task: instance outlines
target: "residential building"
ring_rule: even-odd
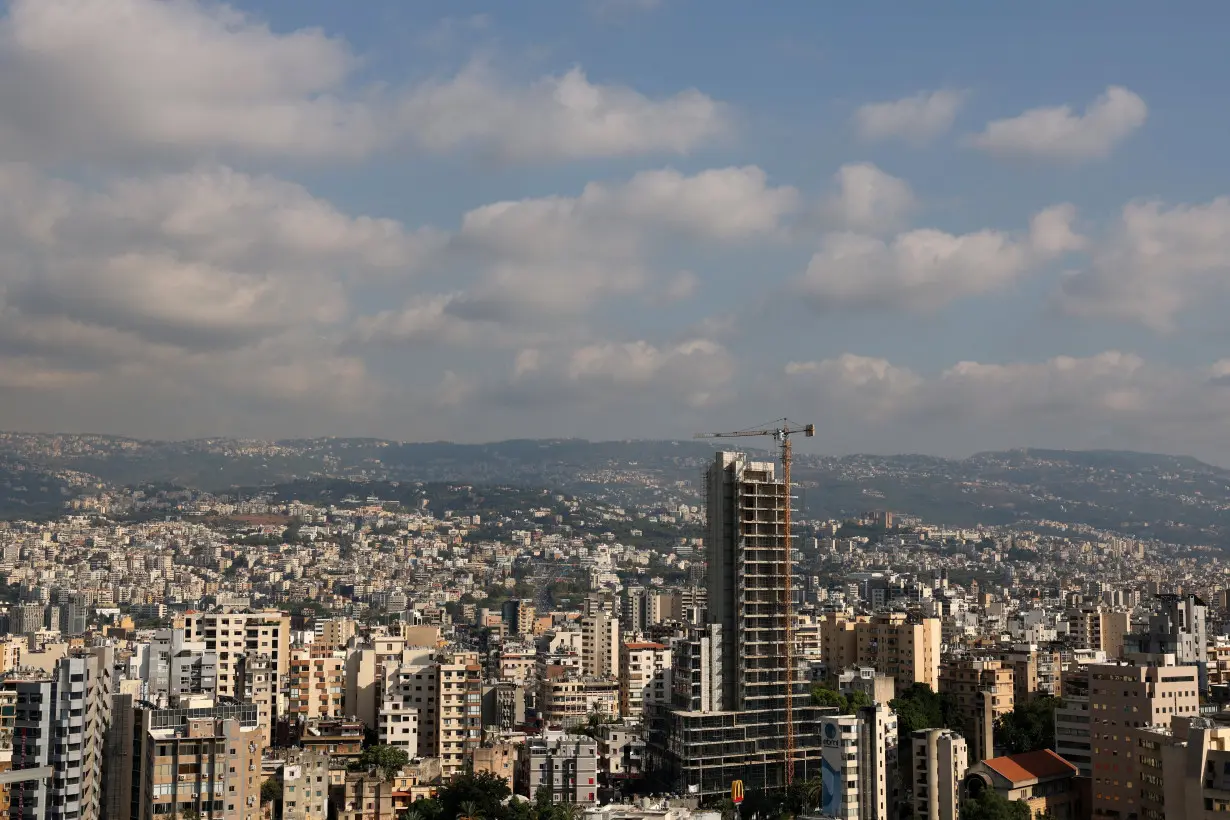
[[[238,611],[225,610],[211,613],[189,612],[184,619],[184,629],[189,640],[204,643],[206,651],[217,655],[217,694],[221,697],[239,697],[237,671],[241,658],[251,653],[267,655],[270,660],[270,670],[274,677],[274,689],[278,690],[288,671],[290,656],[290,615],[279,611]]]
[[[973,798],[988,790],[993,790],[1006,800],[1024,802],[1029,806],[1031,817],[1037,820],[1075,820],[1085,816],[1076,782],[1077,768],[1049,749],[982,760],[971,765],[964,781],[965,796]]]
[[[15,783],[10,787],[10,818],[20,820],[99,820],[103,803],[103,772],[107,733],[111,722],[114,654],[110,647],[97,647],[82,653],[58,658],[47,670],[19,670],[4,680],[3,687],[14,694],[12,768],[16,770],[50,767],[50,777]]]
[[[621,636],[619,619],[611,616],[603,610],[581,617],[582,639],[582,671],[584,675],[594,677],[619,678],[620,672]]]
[[[620,713],[625,717],[639,717],[647,706],[668,703],[671,689],[671,650],[663,644],[650,642],[621,643],[619,668]]]
[[[127,813],[113,820],[148,820],[195,815],[205,820],[257,820],[261,817],[260,794],[265,733],[259,722],[256,704],[195,698],[183,705],[165,709],[138,705],[133,711],[131,757],[123,758],[114,777],[131,784]]]
[[[888,820],[896,817],[898,802],[894,787],[898,743],[896,717],[886,705],[861,708],[857,715],[826,714],[819,718],[820,733],[823,738],[821,773],[823,788],[820,811],[823,816],[851,820]]]
[[[280,771],[280,780],[282,788],[281,807],[281,820],[328,820],[330,777],[330,757],[321,752],[292,749],[285,753],[284,763]]]
[[[1063,672],[1063,698],[1054,715],[1055,729],[1055,751],[1078,768],[1081,778],[1092,778],[1093,774],[1088,666]]]
[[[967,745],[964,738],[954,731],[945,729],[927,729],[913,732],[911,739],[913,745],[911,786],[913,791],[913,820],[958,820],[961,783],[969,766]]]
[[[598,788],[598,764],[597,741],[585,736],[547,730],[542,736],[531,736],[521,745],[519,753],[517,787],[522,795],[535,798],[543,788],[550,792],[552,802],[583,804],[596,803]]]
[[[1175,717],[1196,717],[1199,713],[1198,668],[1194,666],[1164,666],[1121,663],[1089,665],[1089,696],[1093,775],[1092,815],[1096,818],[1127,818],[1142,811],[1142,788],[1138,760],[1137,736],[1133,729],[1167,724]]]

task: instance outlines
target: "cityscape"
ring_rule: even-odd
[[[1209,820],[1230,815],[1230,198],[1224,170],[1230,5],[1203,0],[1039,3],[819,3],[809,0],[0,0],[0,820]]]

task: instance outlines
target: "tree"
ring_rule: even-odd
[[[467,816],[480,817],[484,820],[500,820],[509,814],[502,803],[511,795],[507,780],[491,772],[462,773],[437,791],[435,801],[439,807],[439,816],[450,818]]]
[[[350,771],[367,771],[374,770],[386,781],[392,780],[410,760],[409,755],[404,749],[386,745],[374,745],[364,749],[359,758],[349,764]]]
[[[460,813],[457,820],[483,820],[477,803],[472,800],[468,800],[459,804],[458,809]]]
[[[979,795],[962,801],[960,809],[960,820],[1031,820],[1031,812],[1027,803],[1023,801],[1009,801],[991,788],[986,788]]]
[[[282,791],[281,784],[275,779],[271,778],[263,781],[260,790],[260,803],[264,805],[281,799]]]
[[[873,701],[866,693],[859,691],[853,691],[847,694],[822,686],[817,686],[812,689],[811,700],[813,705],[825,707],[835,707],[844,715],[855,714],[861,707],[873,705]]]
[[[1060,699],[1047,695],[1043,695],[1027,701],[1016,703],[1012,712],[1005,714],[998,719],[995,729],[997,741],[1005,747],[1010,754],[1015,754],[1053,748],[1055,743],[1054,728],[1054,715],[1056,708],[1062,705]]]

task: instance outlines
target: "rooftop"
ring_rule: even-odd
[[[1077,775],[1079,770],[1076,766],[1049,749],[988,759],[982,762],[1002,776],[1015,784],[1038,780]]]

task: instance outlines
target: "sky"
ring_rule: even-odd
[[[1225,151],[1228,5],[1220,2],[816,3],[809,0],[504,0],[244,0],[7,0],[0,18],[0,429],[112,433],[145,438],[355,436],[472,442],[527,437],[668,438],[753,426],[782,416],[818,426],[814,452],[920,452],[951,456],[1011,447],[1114,448],[1183,453],[1230,466],[1230,182]]]

